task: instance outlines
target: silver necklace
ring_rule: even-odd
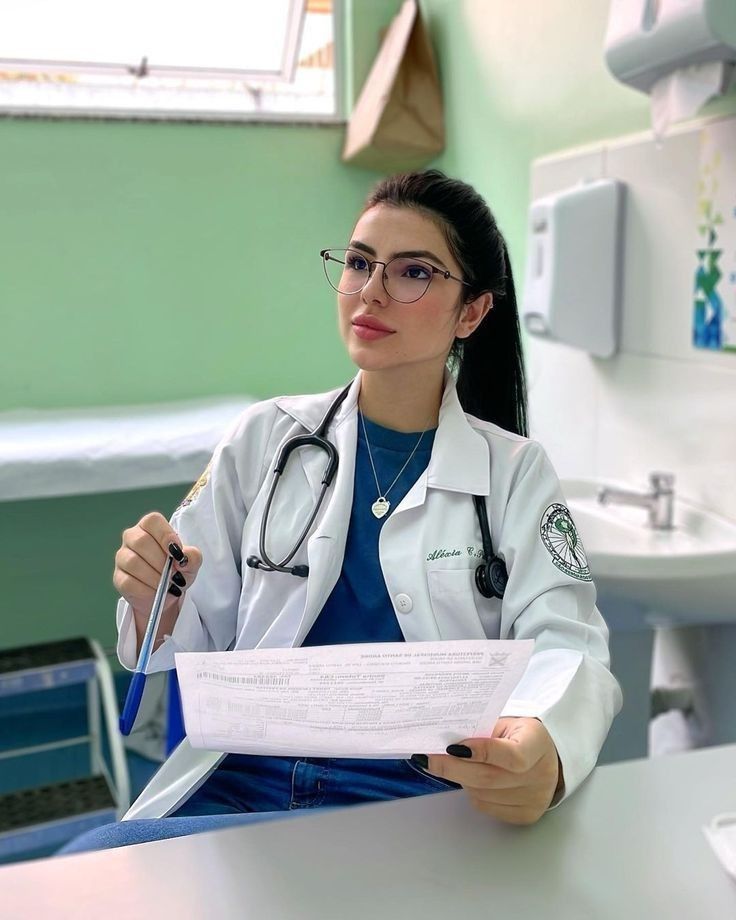
[[[378,493],[378,497],[371,507],[372,512],[375,517],[380,519],[387,514],[390,508],[390,503],[386,497],[403,472],[421,443],[423,436],[427,429],[425,428],[407,460],[392,483],[383,494],[377,478],[376,469],[373,460],[369,442],[361,410],[359,412],[370,460],[373,471]]]

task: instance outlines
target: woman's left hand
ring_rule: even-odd
[[[490,738],[472,738],[450,748],[461,755],[429,755],[426,772],[461,785],[477,809],[510,824],[526,825],[536,822],[548,808],[557,792],[563,789],[562,770],[555,745],[542,723],[537,718],[505,717],[498,720]]]

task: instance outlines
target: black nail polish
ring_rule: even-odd
[[[168,589],[168,593],[176,597],[181,597],[182,593],[181,589],[175,585],[172,584]]]
[[[413,764],[422,768],[423,769],[428,769],[428,756],[424,754],[413,754],[410,759]]]
[[[177,585],[183,589],[186,585],[186,580],[182,574],[177,571],[172,577],[172,581]]]
[[[183,551],[179,545],[173,542],[168,545],[169,552],[177,562],[181,562],[185,557]]]
[[[462,758],[472,758],[472,752],[470,748],[464,745],[458,744],[452,744],[446,747],[446,752],[451,755]]]

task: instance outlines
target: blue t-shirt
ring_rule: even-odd
[[[429,464],[436,429],[412,433],[401,433],[378,425],[363,418],[377,477],[383,495],[390,503],[390,511],[382,518],[376,518],[370,508],[379,496],[362,425],[359,417],[353,500],[341,576],[302,645],[307,646],[365,642],[404,641],[383,577],[379,561],[378,544],[381,527]],[[392,484],[409,457],[414,452],[398,480]]]

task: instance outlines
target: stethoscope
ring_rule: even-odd
[[[337,411],[347,395],[352,384],[348,384],[333,402],[318,427],[310,434],[290,438],[282,446],[277,458],[273,477],[262,518],[259,539],[260,558],[252,554],[246,560],[246,565],[252,568],[288,573],[300,577],[307,577],[309,572],[308,565],[288,565],[298,551],[311,528],[338,467],[338,457],[336,447],[324,436]],[[315,446],[327,452],[328,460],[321,482],[322,488],[311,516],[290,553],[279,564],[271,560],[266,552],[266,536],[268,517],[278,483],[291,453],[295,450],[306,446]],[[477,567],[475,573],[475,583],[481,595],[487,598],[503,598],[508,578],[505,563],[493,550],[485,500],[482,496],[472,495],[481,530],[484,562]]]

